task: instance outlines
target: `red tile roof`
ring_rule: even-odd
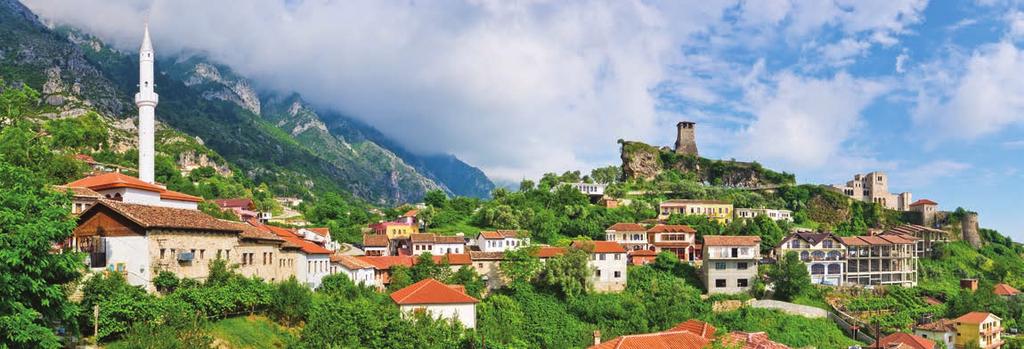
[[[245,223],[232,223],[239,225],[243,230],[239,237],[246,239],[250,239],[280,242],[285,242],[285,239],[278,236],[268,229],[257,222],[249,221]]]
[[[109,173],[88,177],[66,184],[71,187],[85,187],[94,190],[100,190],[118,188],[130,188],[155,192],[161,192],[166,189],[157,185],[145,182],[137,178],[115,172]]]
[[[265,225],[265,227],[289,243],[296,245],[306,254],[324,254],[331,255],[333,252],[325,248],[310,241],[304,239],[295,234],[293,230],[273,226],[269,225]]]
[[[418,215],[418,211],[420,210],[415,209],[411,209],[401,216],[404,217],[415,217]]]
[[[55,190],[61,192],[71,191],[74,197],[93,198],[102,198],[102,195],[88,188],[84,187],[72,187],[64,185],[57,185],[59,186],[54,186]]]
[[[936,332],[956,332],[956,326],[954,321],[949,319],[940,319],[940,320],[916,326],[915,330],[916,329],[927,331]]]
[[[304,228],[316,234],[326,238],[330,235],[330,231],[329,228],[325,227],[320,227],[316,228]]]
[[[462,254],[448,254],[444,255],[434,256],[433,257],[435,263],[440,264],[447,259],[448,265],[471,265],[472,263],[471,256],[467,253]]]
[[[621,245],[615,242],[607,241],[573,241],[572,247],[580,249],[586,249],[591,248],[591,253],[625,253],[626,251]]]
[[[476,261],[478,260],[482,261],[487,260],[495,260],[499,261],[505,259],[505,255],[504,252],[493,252],[473,251],[469,251],[472,260]]]
[[[735,331],[723,337],[721,341],[722,344],[729,348],[744,349],[789,349],[790,347],[783,344],[772,341],[764,332],[757,332],[751,333]]]
[[[678,324],[669,330],[672,331],[687,331],[698,335],[707,339],[712,339],[716,331],[716,328],[709,324],[699,320],[691,319]]]
[[[96,162],[92,156],[85,154],[76,154],[74,157],[75,159],[83,161],[89,163],[94,163]]]
[[[646,231],[652,233],[689,233],[693,234],[696,233],[696,230],[689,226],[685,225],[672,225],[658,224]]]
[[[848,246],[858,246],[881,245],[906,244],[913,244],[914,242],[904,238],[894,235],[887,235],[883,236],[868,236],[846,237],[842,237],[841,239],[844,244]]]
[[[920,199],[909,205],[911,207],[923,205],[938,205],[937,203],[931,200],[925,199]]]
[[[331,262],[337,263],[342,265],[347,269],[351,270],[371,268],[374,268],[374,265],[366,262],[354,256],[344,255],[339,254],[335,254],[330,256]]]
[[[218,219],[197,210],[124,203],[100,198],[98,202],[80,216],[84,219],[93,212],[105,207],[121,215],[146,229],[161,228],[192,230],[220,231],[241,233],[244,229],[239,225],[233,224],[233,222]]]
[[[993,292],[994,294],[1002,296],[1011,296],[1016,295],[1020,293],[1020,291],[1013,287],[1005,283],[1001,283],[996,285]]]
[[[536,256],[539,258],[549,258],[564,254],[566,251],[566,249],[562,247],[541,246],[537,249]]]
[[[203,200],[202,198],[183,193],[178,192],[169,190],[165,190],[159,194],[162,200],[174,200],[179,201],[198,202],[202,202]]]
[[[522,235],[523,236],[527,235],[526,232],[522,232],[513,230],[499,230],[495,231],[482,231],[478,234],[485,239],[495,239],[514,238],[518,238]]]
[[[616,223],[611,226],[605,230],[612,231],[639,232],[646,231],[646,228],[642,225],[634,223]]]
[[[937,299],[933,297],[927,296],[923,296],[922,299],[924,302],[930,305],[938,305],[943,304],[942,302]]]
[[[465,238],[460,236],[448,236],[438,235],[431,233],[423,233],[419,234],[410,234],[410,241],[414,243],[425,243],[448,244],[465,244]]]
[[[480,301],[469,296],[464,292],[464,288],[459,289],[442,283],[432,278],[428,278],[413,284],[405,288],[393,292],[390,296],[393,301],[400,305],[433,304],[456,304],[477,303]]]
[[[994,316],[993,314],[986,312],[970,312],[954,320],[959,323],[972,324],[980,324],[986,320],[990,316]]]
[[[705,246],[747,246],[758,245],[761,240],[759,236],[724,236],[706,235],[703,237]]]
[[[372,265],[377,269],[382,270],[388,270],[397,265],[401,265],[407,267],[411,267],[415,261],[415,257],[411,256],[359,256],[358,259]]]
[[[365,234],[363,237],[363,247],[387,247],[390,241],[386,235],[380,234]]]
[[[901,332],[897,332],[881,338],[879,342],[883,348],[887,348],[891,346],[901,344],[913,349],[931,349],[935,348],[935,342],[933,341],[919,336]]]
[[[655,251],[644,249],[640,249],[642,250],[633,250],[628,252],[628,255],[633,256],[656,256],[658,253]]]
[[[704,348],[709,345],[710,340],[690,332],[686,331],[667,331],[645,334],[629,335],[617,337],[602,343],[589,347],[589,349],[697,349]]]
[[[223,208],[247,208],[254,207],[254,203],[251,199],[247,198],[234,198],[230,199],[219,199],[213,200],[215,204]]]

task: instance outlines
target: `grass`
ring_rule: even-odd
[[[290,347],[296,340],[296,336],[286,328],[279,325],[264,316],[243,316],[223,320],[213,323],[210,330],[214,337],[228,348],[254,348],[258,349],[267,348],[283,348]]]

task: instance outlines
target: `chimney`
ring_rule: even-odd
[[[601,334],[600,330],[595,330],[593,333],[593,345],[599,345],[601,342]]]

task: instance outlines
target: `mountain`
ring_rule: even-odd
[[[419,201],[428,190],[441,189],[454,194],[479,196],[493,186],[482,172],[450,156],[421,157],[406,151],[397,152],[374,141],[386,142],[387,138],[366,125],[337,122],[342,118],[332,117],[330,127],[322,121],[316,108],[295,95],[258,94],[244,78],[236,76],[229,68],[211,63],[199,56],[164,58],[158,61],[156,82],[161,98],[156,117],[161,126],[183,132],[213,154],[258,183],[266,183],[279,195],[311,196],[328,191],[347,192],[373,203],[390,204]],[[8,84],[24,83],[42,92],[48,109],[54,118],[80,115],[94,109],[116,124],[134,124],[135,108],[132,100],[137,82],[137,59],[135,54],[114,50],[98,39],[70,28],[51,29],[20,3],[12,0],[0,0],[0,77]],[[193,162],[194,154],[173,153],[158,147],[157,152]],[[363,132],[374,133],[374,137],[362,136]]]

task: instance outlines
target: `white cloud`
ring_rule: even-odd
[[[821,53],[826,62],[830,65],[838,67],[846,66],[853,63],[857,57],[863,56],[872,45],[868,42],[849,38],[845,38],[838,42],[821,47]]]
[[[1008,34],[1011,40],[1015,40],[1020,39],[1024,39],[1024,12],[1015,10],[1008,13],[1006,19],[1008,23]]]
[[[961,176],[966,171],[973,167],[971,164],[952,160],[934,160],[914,167],[895,170],[890,176],[893,185],[889,189],[903,191],[928,187],[937,181]]]
[[[902,74],[902,73],[906,72],[905,66],[906,62],[910,57],[909,56],[906,52],[906,50],[903,51],[903,52],[896,57],[895,66],[895,71]]]
[[[995,133],[1007,127],[1024,124],[1024,79],[1019,79],[1024,73],[1024,53],[1011,42],[1002,42],[983,46],[977,50],[969,57],[935,64],[921,72],[921,86],[917,87],[918,99],[913,118],[921,134],[933,143],[946,139],[972,140],[983,135]]]
[[[1024,139],[1020,139],[1022,140],[1016,140],[1006,141],[1002,143],[1002,147],[1006,149],[1013,150],[1024,149]]]

